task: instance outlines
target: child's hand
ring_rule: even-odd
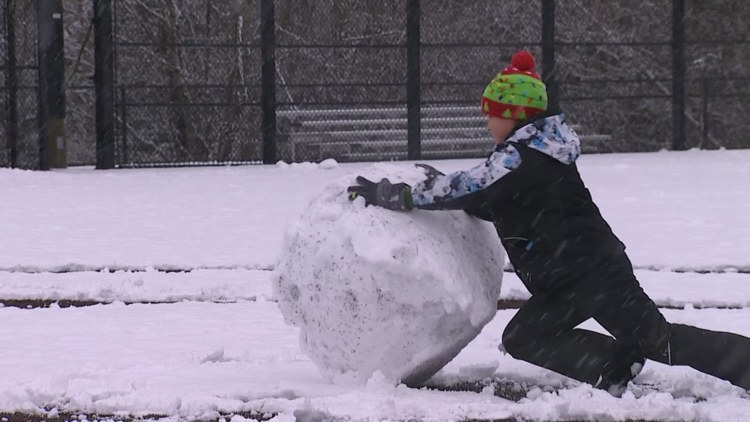
[[[409,210],[413,208],[410,186],[405,183],[392,184],[387,178],[383,178],[380,182],[376,183],[358,175],[356,180],[358,184],[351,186],[346,190],[349,192],[349,200],[352,201],[359,197],[364,197],[366,205],[374,205],[393,210]]]

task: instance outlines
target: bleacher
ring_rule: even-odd
[[[320,161],[327,158],[334,158],[340,161],[404,160],[408,158],[407,123],[407,107],[363,108],[311,108],[278,110],[277,115],[279,123],[279,141],[283,149],[287,148],[291,161]],[[461,106],[422,106],[421,111],[421,158],[426,159],[486,157],[492,148],[493,142],[486,126],[486,116],[479,113],[477,107]],[[579,134],[584,152],[607,152],[606,142],[610,137],[605,134],[589,134],[583,135]]]

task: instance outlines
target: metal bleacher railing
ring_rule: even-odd
[[[341,161],[401,160],[408,159],[407,146],[407,107],[380,107],[352,108],[317,107],[301,109],[287,109],[278,111],[281,147],[287,146],[291,161],[318,161],[328,158],[334,158]],[[486,117],[478,113],[478,108],[464,105],[441,105],[437,106],[423,106],[420,111],[420,145],[422,158],[462,158],[485,157],[491,149],[492,142],[486,127]],[[606,150],[606,142],[611,136],[607,134],[580,134],[584,152],[601,152]]]

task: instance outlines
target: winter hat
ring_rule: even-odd
[[[481,103],[482,111],[489,116],[524,121],[547,109],[547,96],[546,87],[539,76],[535,71],[535,60],[529,51],[523,50],[512,55],[511,64],[495,77],[485,89]]]

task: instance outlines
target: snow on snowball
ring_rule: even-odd
[[[413,386],[423,383],[459,353],[494,316],[501,285],[505,255],[492,225],[459,211],[428,211],[396,212],[372,206],[366,207],[362,198],[350,202],[345,189],[356,181],[353,173],[329,185],[312,201],[297,221],[288,227],[274,280],[274,294],[286,322],[300,328],[299,340],[301,348],[318,367],[323,375],[331,381],[365,383],[373,374],[384,375],[388,380]],[[375,181],[387,176],[394,183],[401,181],[412,184],[424,179],[423,171],[415,167],[389,164],[377,164],[359,173]]]

